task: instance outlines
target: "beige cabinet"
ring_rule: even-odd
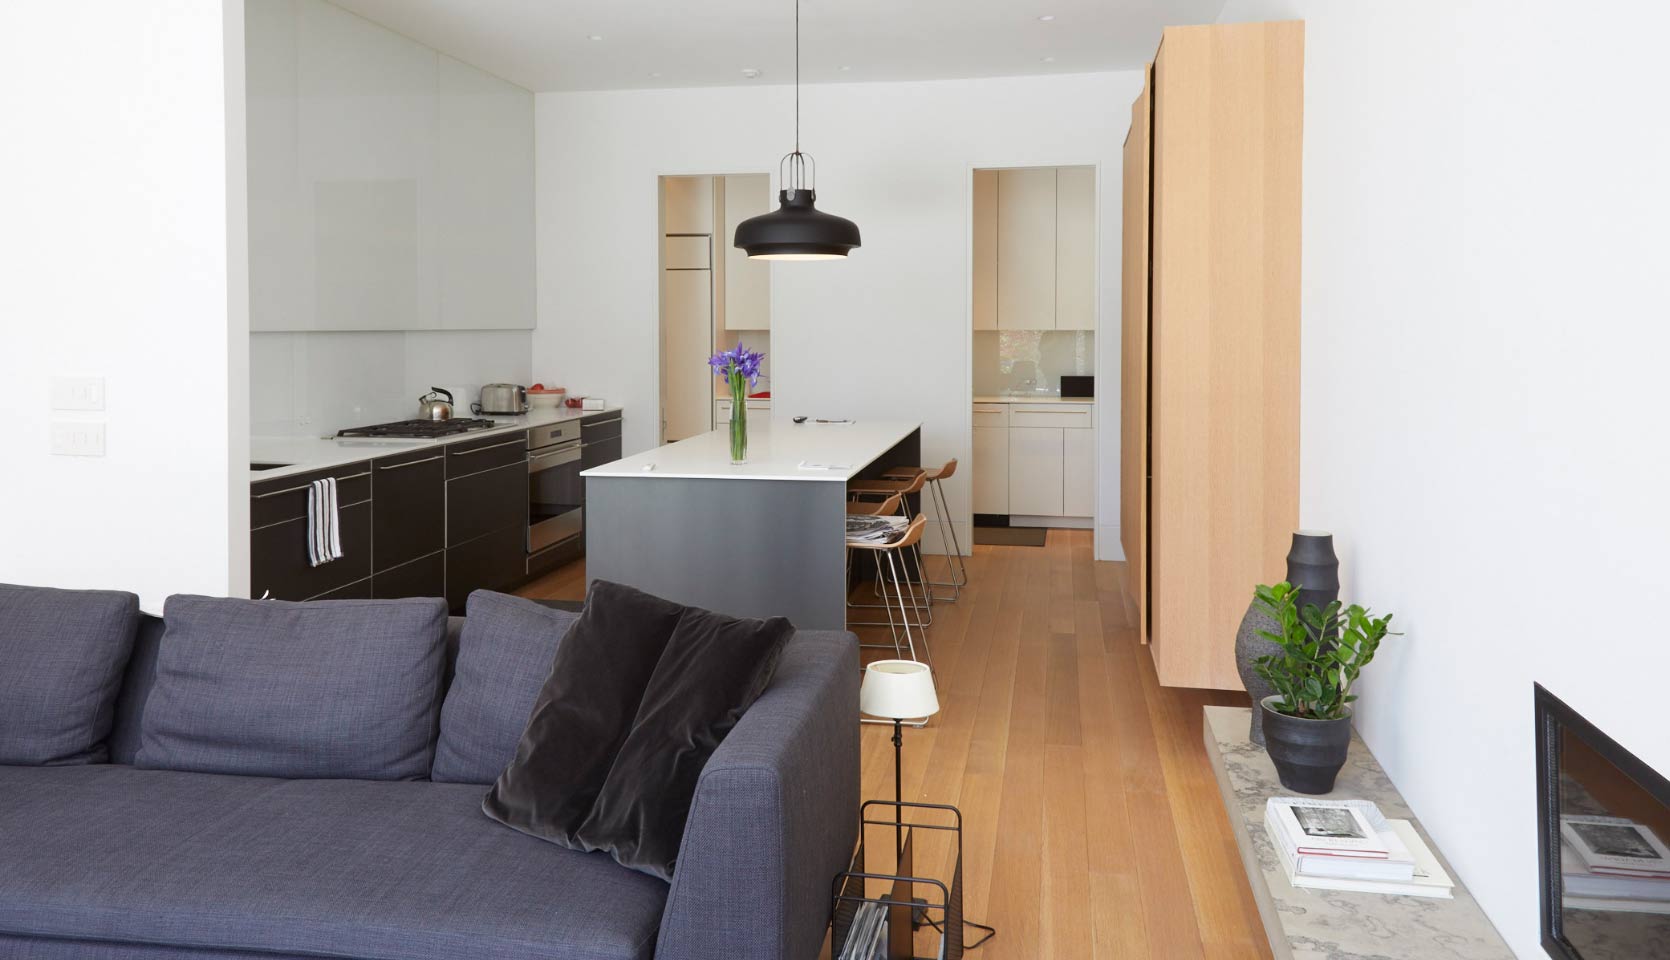
[[[1055,172],[1054,168],[1005,169],[998,172],[997,212],[997,328],[1012,330],[1047,330],[1055,328]]]
[[[973,261],[973,283],[972,306],[973,326],[975,330],[998,330],[997,307],[997,246],[998,214],[997,207],[998,171],[977,169],[973,174],[974,191],[972,251]]]
[[[1002,404],[977,404],[974,413],[971,481],[972,485],[972,512],[978,514],[1005,515],[1009,513],[1009,429],[1007,423],[1007,406]]]
[[[713,176],[673,176],[662,178],[663,234],[691,234],[710,235],[714,233],[714,197]]]
[[[1147,181],[1126,181],[1124,338],[1123,449],[1127,457],[1147,449],[1149,480],[1144,497],[1140,462],[1128,465],[1121,493],[1127,551],[1134,550],[1132,587],[1162,685],[1239,689],[1232,639],[1256,585],[1281,579],[1291,533],[1298,526],[1299,288],[1304,26],[1299,21],[1166,28],[1127,145],[1127,175],[1151,155]],[[1151,301],[1136,295],[1131,278],[1147,278]],[[1152,237],[1151,250],[1129,239]],[[1147,383],[1131,373],[1147,367]]]
[[[1064,515],[1063,478],[1063,427],[1023,427],[1011,426],[1009,432],[1009,514],[1014,515],[1051,517]]]
[[[1055,328],[1065,330],[1094,330],[1096,326],[1096,303],[1095,168],[1086,166],[1058,167],[1056,175],[1055,218]]]
[[[1094,461],[1094,429],[1063,429],[1063,454],[1062,458],[1063,488],[1063,515],[1071,517],[1090,517],[1094,515],[1095,466]]]
[[[712,396],[711,373],[704,360],[710,355],[711,271],[703,269],[663,269],[661,273],[661,316],[663,383],[662,410],[662,442],[672,442],[709,431],[711,427],[709,402]]]
[[[716,241],[717,249],[723,249],[723,323],[726,330],[770,330],[770,261],[751,259],[731,242],[737,225],[743,220],[772,211],[769,174],[723,176],[723,224]]]

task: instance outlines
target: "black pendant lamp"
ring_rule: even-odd
[[[795,2],[795,102],[796,124],[795,149],[780,160],[780,206],[777,211],[749,218],[736,226],[734,246],[745,251],[750,259],[783,260],[822,260],[846,258],[850,250],[861,245],[859,229],[851,220],[818,211],[815,207],[815,162],[799,150],[799,0]]]

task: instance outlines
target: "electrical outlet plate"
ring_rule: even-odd
[[[101,422],[59,421],[51,424],[51,451],[54,456],[69,456],[101,457],[105,455],[105,424]]]
[[[105,407],[105,380],[99,377],[76,377],[54,376],[51,380],[51,406],[53,410],[70,411],[103,411]]]

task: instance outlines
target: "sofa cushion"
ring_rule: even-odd
[[[134,765],[144,768],[302,778],[418,779],[429,776],[439,705],[447,605],[441,599],[287,602],[172,596],[165,603],[166,631],[158,650],[154,679],[141,724],[141,743]]]
[[[582,849],[606,851],[622,865],[670,880],[699,778],[709,758],[770,681],[784,647],[795,630],[787,618],[747,619],[691,608],[680,618],[649,682],[630,731],[587,818],[577,833]]]
[[[138,598],[132,593],[97,590],[68,590],[0,584],[0,764],[79,764],[104,762],[109,754],[104,741],[110,732],[116,697],[132,647],[138,615]]]
[[[685,607],[620,584],[600,580],[591,583],[583,613],[557,649],[548,680],[540,692],[512,762],[490,789],[481,807],[488,816],[526,833],[577,848],[576,832],[590,810],[625,739],[656,664]]]
[[[0,934],[379,960],[639,960],[651,956],[668,885],[620,867],[604,856],[577,853],[506,830],[479,815],[480,786],[406,782],[331,780],[292,781],[137,769],[109,765],[55,768],[0,767],[0,837],[11,837],[0,874]]]
[[[491,784],[512,760],[539,693],[550,674],[559,643],[580,614],[551,608],[538,602],[480,589],[470,594],[453,676],[442,707],[432,778],[437,781]]]

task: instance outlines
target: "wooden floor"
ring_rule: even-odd
[[[998,927],[998,935],[971,958],[1252,958],[1270,955],[1202,743],[1201,705],[1246,703],[1244,695],[1158,687],[1149,653],[1135,641],[1121,587],[1122,564],[1093,562],[1089,530],[1052,530],[1045,547],[977,546],[969,564],[971,584],[957,604],[938,606],[928,635],[942,710],[926,729],[904,731],[905,798],[956,804],[965,816],[966,916]],[[863,796],[892,799],[893,755],[889,727],[864,727]],[[584,566],[575,563],[528,585],[520,594],[538,598],[582,599]],[[951,857],[948,843],[920,845],[917,869],[941,876]],[[886,628],[860,628],[865,642],[885,640]],[[930,949],[925,930],[917,950]]]

